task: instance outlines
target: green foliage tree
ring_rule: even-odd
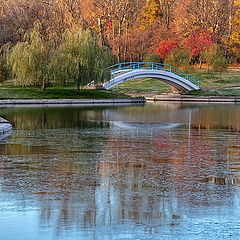
[[[203,56],[204,62],[205,60],[208,65],[208,71],[210,67],[215,71],[220,72],[222,75],[222,72],[226,70],[228,66],[228,62],[226,58],[220,48],[217,44],[215,44],[211,46],[207,51],[203,52]]]
[[[80,30],[76,32],[67,31],[65,32],[59,45],[57,45],[54,36],[48,40],[44,40],[40,33],[41,31],[41,25],[36,23],[33,29],[26,34],[23,42],[19,42],[8,52],[8,62],[13,74],[16,78],[16,83],[20,85],[41,85],[43,91],[49,83],[54,82],[64,84],[74,82],[77,84],[77,89],[79,90],[81,86],[93,81],[95,82],[100,81],[103,77],[103,69],[111,63],[111,55],[109,51],[101,46],[97,38],[88,30],[84,31]]]
[[[157,54],[148,54],[146,55],[145,55],[143,60],[145,61],[143,62],[160,62],[161,64],[162,60],[161,57]]]
[[[64,35],[63,40],[56,52],[53,61],[54,76],[55,80],[60,81],[63,83],[66,83],[66,81],[75,82],[77,86],[77,90],[80,90],[81,87],[93,81],[96,82],[100,81],[103,77],[103,69],[110,64],[111,60],[111,55],[109,51],[101,46],[98,39],[88,30],[86,31],[81,31],[73,32],[67,31]]]
[[[7,55],[10,49],[10,45],[8,44],[6,44],[1,47],[0,48],[0,82],[2,83],[7,80],[8,80],[9,76],[10,76],[10,72],[8,67],[7,64]]]
[[[220,51],[219,46],[216,44],[213,45],[208,49],[202,53],[202,57],[204,61],[208,64],[208,69],[209,71],[209,67],[213,65],[214,61],[218,55]]]
[[[186,49],[176,48],[166,57],[166,58],[164,62],[165,64],[172,65],[172,66],[181,68],[185,70],[189,70],[190,68],[189,57],[189,53]]]
[[[22,85],[40,85],[42,90],[45,90],[47,85],[51,79],[51,61],[55,48],[54,41],[50,40],[48,41],[44,41],[41,36],[40,31],[41,26],[38,22],[34,24],[34,28],[27,33],[24,38],[24,42],[19,42],[9,51],[8,56],[8,63],[13,73],[16,78],[16,83]]]
[[[219,72],[220,72],[221,75],[223,72],[224,71],[228,68],[228,62],[226,58],[223,54],[219,55],[218,55],[216,59],[214,61],[212,67],[214,71]]]

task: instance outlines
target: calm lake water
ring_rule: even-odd
[[[91,108],[87,107],[25,108],[0,108],[0,115],[12,122],[14,126],[11,136],[1,137],[0,144],[0,240],[71,239],[97,240],[156,239],[164,240],[231,239],[240,239],[240,105],[166,104],[148,104],[144,106]]]

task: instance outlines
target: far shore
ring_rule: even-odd
[[[26,87],[28,86],[16,86],[10,82],[3,83],[0,87],[0,105],[54,105],[64,104],[67,105],[84,105],[88,104],[92,105],[107,104],[126,103],[138,101],[168,101],[191,102],[220,102],[239,103],[240,95],[240,67],[238,66],[235,68],[229,68],[228,70],[221,74],[203,69],[195,69],[192,73],[193,77],[199,81],[201,90],[184,93],[179,94],[170,86],[160,80],[144,78],[128,81],[117,86],[110,90],[94,89],[88,89],[84,88],[79,91],[77,91],[74,85],[64,86],[49,86],[44,92],[37,86]]]

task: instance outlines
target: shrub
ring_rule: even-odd
[[[228,66],[228,62],[225,56],[222,54],[223,55],[218,55],[216,59],[214,61],[212,67],[214,71],[219,72],[220,72],[221,75],[222,73],[222,72],[226,70]]]
[[[173,50],[167,58],[166,58],[164,63],[170,65],[175,66],[173,67],[178,67],[186,70],[190,68],[189,59],[189,55],[188,51],[184,49],[177,48]]]
[[[208,50],[203,53],[203,56],[204,62],[205,60],[208,65],[208,70],[210,66],[211,66],[214,71],[222,73],[222,72],[226,70],[228,66],[228,62],[226,58],[218,45],[214,44]]]
[[[163,62],[160,56],[156,54],[147,54],[146,56],[145,54],[143,61],[146,62],[155,62],[162,63]]]

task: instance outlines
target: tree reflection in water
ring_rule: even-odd
[[[39,109],[35,110],[5,109],[5,115],[14,122],[15,126],[12,137],[5,143],[0,144],[0,152],[1,156],[0,167],[1,190],[0,199],[7,196],[14,196],[9,201],[19,209],[26,209],[35,208],[39,209],[41,226],[52,226],[58,235],[69,230],[97,232],[101,229],[131,228],[132,224],[137,228],[143,229],[143,235],[160,234],[174,228],[177,234],[188,223],[188,219],[198,216],[205,216],[206,211],[211,212],[213,220],[219,217],[213,209],[226,209],[230,212],[229,206],[236,206],[238,200],[239,186],[239,154],[240,150],[239,135],[239,107],[235,111],[235,119],[230,110],[220,114],[223,110],[216,107],[215,114],[212,113],[213,109],[205,107],[185,107],[181,105],[176,109],[169,110],[169,106],[142,107],[91,109]],[[166,123],[175,128],[157,128],[157,124]],[[115,120],[128,123],[124,125],[112,124]],[[217,122],[214,116],[224,116]],[[134,128],[128,128],[132,123],[136,123]],[[234,125],[235,132],[231,131]]]

